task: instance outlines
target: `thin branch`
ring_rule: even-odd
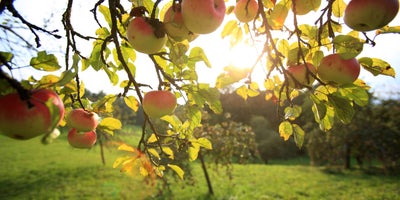
[[[36,31],[40,31],[48,34],[60,40],[61,36],[54,33],[59,31],[57,30],[49,31],[35,25],[29,22],[22,17],[12,4],[9,5],[7,5],[7,9],[11,12],[13,16],[19,19],[22,23],[26,25],[35,36],[35,40],[37,47],[39,47],[41,46],[40,41],[40,39]]]

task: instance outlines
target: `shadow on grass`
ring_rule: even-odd
[[[129,193],[136,191],[138,191],[141,186],[145,191],[145,186],[138,184],[139,182],[127,177],[126,175],[121,174],[117,171],[113,171],[100,166],[84,166],[86,167],[68,168],[58,168],[43,170],[32,170],[21,173],[23,175],[14,176],[10,176],[6,179],[0,177],[0,199],[5,199],[9,200],[14,199],[92,199],[128,199],[132,198]],[[144,199],[147,194],[143,191],[139,191],[136,196],[141,196],[140,199]]]

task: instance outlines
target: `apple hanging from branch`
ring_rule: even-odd
[[[256,0],[239,0],[236,4],[235,8],[234,9],[234,13],[236,17],[240,22],[247,23],[253,20],[256,16],[258,12],[258,4]]]
[[[174,94],[168,91],[156,90],[158,91],[152,91],[145,93],[145,94],[143,98],[142,105],[145,112],[150,118],[158,118],[162,117],[166,115],[172,114],[175,109],[177,105],[177,100]]]
[[[76,148],[91,148],[96,143],[97,137],[96,133],[95,131],[81,132],[74,128],[72,128],[68,133],[68,141],[70,145]]]
[[[79,109],[74,109],[68,113],[66,117],[66,121],[69,126],[78,130],[78,131],[85,132],[95,130],[98,124],[98,122],[99,118],[97,114],[93,112],[87,111],[81,108],[77,108]]]
[[[127,29],[127,38],[132,47],[137,51],[147,54],[154,54],[159,52],[163,48],[166,43],[167,39],[163,25],[158,19],[154,19],[146,17],[141,16],[137,16],[130,20]]]
[[[225,16],[226,6],[224,0],[182,0],[182,14],[184,23],[189,30],[194,33],[201,34],[207,34],[212,32],[216,30],[222,23]]]
[[[398,12],[399,8],[399,0],[351,0],[348,4],[345,10],[344,17],[344,21],[346,25],[354,30],[361,31],[369,31],[381,28],[385,26],[391,22],[396,16]]]
[[[190,31],[188,29],[185,25],[183,21],[183,18],[181,10],[181,4],[174,4],[174,5],[168,8],[164,16],[164,22],[166,33],[173,39],[177,41],[181,41],[185,40],[192,41],[196,38],[197,38],[198,34],[193,33]]]
[[[30,139],[43,134],[47,134],[53,131],[56,126],[60,123],[64,116],[64,106],[62,101],[56,93],[47,89],[40,89],[36,90],[28,91],[30,94],[29,99],[22,100],[18,93],[13,93],[0,97],[0,133],[11,138],[23,140]]]
[[[353,83],[358,77],[360,73],[360,64],[356,58],[347,59],[343,59],[339,54],[331,54],[326,56],[322,59],[318,68],[317,73],[319,78],[326,83],[332,83],[341,85],[344,84]]]
[[[287,75],[289,87],[293,88],[300,89],[306,86],[311,86],[315,79],[312,74],[316,75],[316,70],[315,66],[310,63],[306,63],[308,64],[304,64],[292,65],[287,68],[288,75]]]

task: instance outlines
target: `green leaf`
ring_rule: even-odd
[[[139,103],[137,99],[133,96],[128,96],[124,97],[124,100],[125,104],[135,112],[137,112],[139,107]]]
[[[49,98],[45,103],[46,106],[49,110],[51,122],[51,125],[47,131],[49,131],[45,134],[50,133],[57,127],[57,126],[59,122],[61,117],[60,112],[60,110],[58,106],[53,103],[54,98]]]
[[[189,55],[189,59],[188,66],[192,68],[194,68],[195,63],[201,61],[203,61],[207,67],[211,68],[211,64],[208,59],[203,49],[199,47],[196,47],[192,48]]]
[[[350,59],[355,57],[361,53],[362,52],[364,43],[358,38],[348,35],[338,35],[333,39],[333,43],[336,49],[337,53],[339,53],[343,59]]]
[[[365,69],[372,73],[374,76],[381,75],[385,75],[395,77],[395,71],[391,66],[389,63],[378,58],[375,58],[363,57],[357,60],[359,61],[359,62],[363,67]]]
[[[229,35],[233,33],[233,30],[237,29],[238,28],[239,28],[238,24],[236,20],[232,20],[228,22],[227,22],[224,27],[221,33],[221,37],[224,38]]]
[[[296,64],[301,60],[300,54],[301,56],[300,51],[304,55],[308,54],[309,49],[303,46],[300,49],[297,44],[298,43],[293,43],[290,47],[289,51],[288,52],[288,58],[287,65],[291,65]]]
[[[293,127],[291,123],[287,121],[284,121],[280,123],[279,128],[279,132],[281,137],[282,137],[286,142],[289,138],[293,133]]]
[[[168,116],[163,116],[161,119],[164,121],[168,122],[175,130],[180,130],[178,129],[182,126],[182,122],[177,116],[173,115],[166,115]]]
[[[9,62],[12,60],[13,56],[13,54],[9,52],[6,52],[0,51],[0,55],[2,58],[0,61],[0,66],[4,64],[3,62],[2,64],[2,61]]]
[[[327,109],[325,117],[319,122],[319,126],[322,131],[327,131],[333,128],[335,116],[335,111],[333,107],[327,107]]]
[[[100,12],[103,14],[105,20],[109,25],[109,27],[112,27],[112,23],[111,16],[109,9],[109,8],[103,5],[99,5],[98,7]]]
[[[326,104],[322,103],[321,102],[315,95],[310,95],[310,97],[312,100],[313,101],[312,110],[314,114],[315,121],[318,123],[320,123],[323,118],[325,117],[327,110]]]
[[[75,53],[73,56],[73,62],[72,66],[69,70],[65,71],[61,74],[61,78],[60,79],[57,83],[58,86],[63,86],[70,82],[75,77],[79,70],[78,69],[78,64],[80,60],[80,59],[79,55]]]
[[[288,119],[293,121],[294,120],[300,116],[302,112],[302,107],[297,105],[293,105],[295,106],[286,107],[284,110],[285,115],[285,119]]]
[[[104,68],[103,68],[106,73],[108,76],[110,81],[114,86],[118,84],[119,80],[119,77],[115,69],[116,68],[112,62],[111,64],[111,62],[107,64],[110,66],[114,66],[110,68],[105,66]],[[111,69],[114,68],[114,70]]]
[[[293,130],[294,140],[296,144],[299,148],[301,148],[304,142],[305,133],[303,129],[298,125],[296,124],[292,124]]]
[[[367,90],[359,86],[352,84],[348,84],[350,85],[344,85],[339,88],[339,93],[340,91],[341,96],[346,96],[344,97],[348,98],[358,105],[361,106],[365,106],[369,104],[369,96]]]
[[[335,111],[335,114],[342,123],[346,124],[350,123],[353,117],[355,112],[353,106],[352,108],[351,101],[349,100],[344,98],[338,94],[337,93],[333,93],[335,94],[328,95],[328,98],[329,102],[333,107]]]
[[[38,70],[46,71],[50,72],[59,70],[61,67],[58,63],[57,57],[55,55],[51,54],[47,54],[47,52],[45,51],[40,51],[39,53],[38,51],[37,57],[35,57],[31,58],[30,63],[30,65],[34,68]]]
[[[184,173],[184,172],[179,166],[171,164],[166,165],[171,168],[181,179],[183,179]]]

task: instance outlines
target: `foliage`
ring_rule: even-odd
[[[374,41],[369,34],[355,31],[347,31],[340,22],[346,3],[341,0],[330,0],[322,4],[313,4],[312,9],[321,11],[314,20],[316,24],[303,23],[295,13],[294,1],[288,0],[273,1],[269,0],[258,0],[259,10],[256,19],[250,23],[244,24],[233,19],[224,24],[220,37],[228,38],[233,46],[242,42],[262,44],[262,49],[254,65],[245,70],[239,70],[234,66],[225,66],[225,72],[217,78],[215,86],[198,82],[198,64],[203,62],[208,68],[212,66],[207,57],[207,53],[200,47],[194,47],[186,40],[179,42],[169,38],[167,44],[159,53],[147,55],[156,75],[147,79],[158,79],[157,87],[151,86],[148,82],[138,83],[136,71],[140,67],[136,57],[143,55],[135,51],[127,41],[126,34],[127,23],[140,10],[145,9],[151,19],[161,18],[166,10],[160,0],[96,1],[91,11],[98,26],[89,36],[74,29],[72,17],[81,13],[73,13],[74,0],[67,0],[62,18],[65,37],[60,36],[57,30],[50,31],[30,23],[14,6],[12,0],[3,0],[0,4],[0,14],[11,13],[10,18],[0,28],[4,31],[23,41],[30,48],[42,45],[38,31],[55,38],[61,38],[65,43],[65,49],[63,63],[49,51],[38,51],[30,58],[29,67],[46,74],[39,79],[31,77],[17,81],[12,75],[23,68],[15,61],[18,54],[14,51],[14,43],[10,43],[10,48],[0,52],[0,67],[1,95],[16,91],[22,95],[27,90],[34,88],[49,88],[57,92],[63,100],[67,111],[79,107],[96,112],[103,119],[96,131],[111,136],[127,121],[117,112],[122,100],[133,113],[141,111],[144,117],[141,139],[135,147],[121,144],[119,148],[130,155],[115,160],[115,167],[122,165],[123,172],[135,166],[145,176],[157,175],[162,177],[165,170],[170,168],[183,178],[184,173],[179,164],[174,162],[176,154],[186,152],[190,161],[196,160],[201,149],[213,149],[213,144],[204,136],[194,134],[197,127],[202,127],[202,112],[205,108],[217,114],[223,113],[219,91],[233,84],[238,84],[234,91],[245,100],[262,94],[266,100],[274,99],[279,107],[279,124],[276,129],[285,140],[293,138],[299,148],[303,145],[305,134],[304,128],[296,121],[304,111],[294,100],[302,95],[308,96],[312,103],[313,118],[322,131],[331,131],[336,123],[350,124],[355,114],[356,106],[364,106],[368,104],[368,86],[361,80],[345,85],[334,85],[317,80],[316,86],[299,89],[289,88],[287,66],[292,64],[309,62],[317,66],[324,55],[336,52],[347,58],[354,58],[362,52],[364,45],[375,45]],[[155,124],[158,120],[150,119],[140,108],[144,92],[155,89],[170,90],[180,99],[185,114],[179,116],[175,114],[163,117],[160,122],[167,124],[159,129]],[[92,102],[86,97],[84,81],[79,76],[81,71],[90,70],[106,72],[109,84],[120,87],[120,91],[103,96]],[[379,58],[359,58],[362,67],[375,75],[395,76],[395,72],[389,63]],[[11,19],[19,20],[34,38],[34,42],[24,39],[21,34],[10,29],[13,24]],[[260,84],[252,80],[251,76],[256,67],[262,67],[267,74],[263,86],[266,92],[262,93]],[[389,33],[400,33],[397,27],[385,27],[375,33],[374,38]],[[86,56],[79,45],[81,40],[92,41],[92,49]],[[226,16],[230,16],[233,6],[227,8]],[[49,72],[60,71],[58,76]],[[215,147],[220,146],[215,138]],[[236,2],[232,0],[225,4]],[[182,1],[171,1],[175,3]]]
[[[257,158],[256,140],[255,135],[251,127],[242,123],[233,121],[230,116],[230,113],[226,113],[223,121],[216,124],[203,123],[203,125],[195,130],[194,134],[198,137],[202,137],[206,138],[212,142],[213,148],[211,151],[205,151],[204,154],[208,159],[216,164],[227,165],[234,163],[244,164]]]
[[[398,148],[400,141],[400,135],[397,116],[399,116],[399,102],[392,100],[385,100],[380,102],[370,104],[367,107],[359,108],[356,114],[354,122],[348,125],[337,126],[327,133],[322,133],[317,129],[311,130],[308,139],[307,147],[311,160],[315,164],[322,164],[326,162],[332,165],[341,165],[347,168],[351,168],[350,161],[351,157],[355,158],[358,164],[362,167],[366,164],[370,164],[374,161],[379,161],[382,165],[387,173],[395,172],[399,170],[400,152]]]

